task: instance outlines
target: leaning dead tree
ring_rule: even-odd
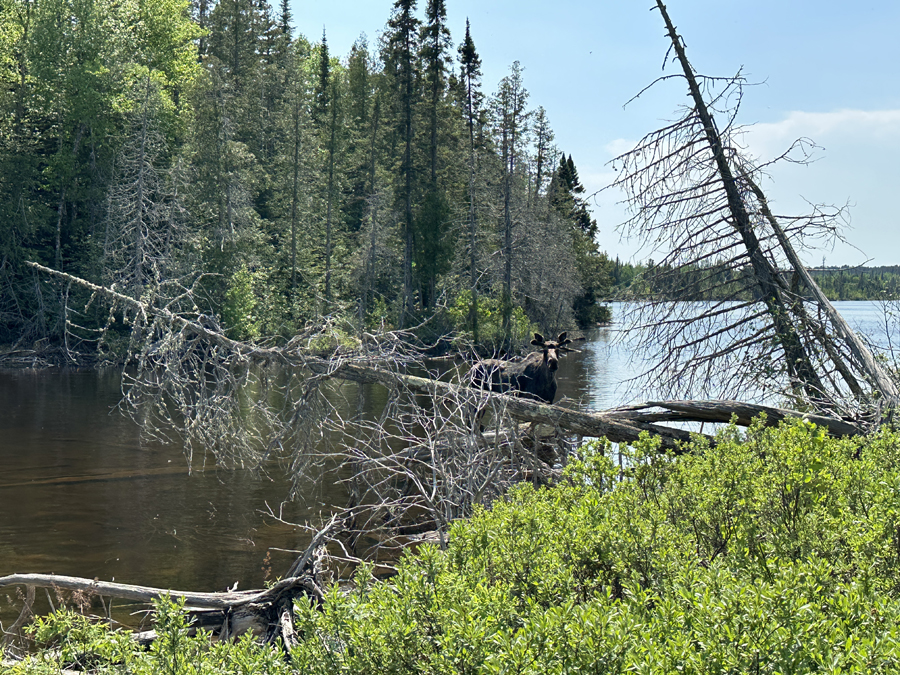
[[[760,398],[790,400],[794,408],[815,410],[830,417],[847,417],[862,423],[878,423],[900,400],[897,385],[818,288],[795,251],[810,240],[840,236],[835,222],[840,210],[822,211],[798,219],[775,216],[758,184],[767,165],[756,165],[738,146],[735,118],[744,83],[740,77],[725,79],[697,75],[663,3],[657,0],[680,72],[661,79],[684,78],[690,101],[679,119],[644,137],[635,148],[612,162],[621,169],[615,184],[625,191],[633,216],[623,225],[623,233],[650,243],[662,259],[652,265],[635,286],[629,321],[639,334],[647,366],[639,380],[665,397]],[[791,150],[805,153],[808,141],[801,141]],[[781,159],[793,160],[789,150]]]

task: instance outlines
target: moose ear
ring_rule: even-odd
[[[538,333],[534,333],[534,338],[531,343],[533,345],[539,346],[544,344],[545,341],[542,335]]]
[[[558,343],[563,344],[567,342],[566,338],[567,336],[567,332],[563,332],[559,334],[557,341]]]

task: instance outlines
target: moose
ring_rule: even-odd
[[[540,400],[552,404],[557,390],[556,372],[558,368],[560,356],[575,350],[565,347],[574,341],[567,338],[567,332],[562,332],[555,341],[546,341],[542,335],[535,333],[531,344],[540,347],[542,351],[533,352],[522,360],[514,362],[497,359],[489,359],[478,361],[469,371],[469,380],[473,386],[501,393],[511,393],[518,396]]]

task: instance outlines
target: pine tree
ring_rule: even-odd
[[[542,105],[537,110],[535,114],[533,133],[535,138],[535,148],[536,152],[535,165],[535,172],[533,202],[536,204],[544,182],[544,170],[546,161],[551,149],[554,135],[547,118],[546,112]]]
[[[428,116],[429,132],[429,163],[431,187],[436,187],[438,170],[438,122],[441,104],[446,87],[446,73],[450,59],[448,51],[451,47],[450,34],[446,24],[446,9],[444,0],[428,0],[426,11],[426,24],[422,27],[421,56],[425,73],[425,81],[429,102]]]
[[[512,288],[513,284],[514,232],[515,225],[513,212],[516,207],[514,194],[523,137],[529,115],[526,110],[528,95],[523,83],[521,64],[517,61],[512,64],[510,74],[502,79],[494,103],[495,113],[498,126],[497,132],[502,161],[502,220],[501,229],[503,261],[501,310],[502,308],[504,340],[509,344],[511,338],[511,320],[513,304]]]
[[[323,29],[322,39],[318,52],[318,77],[315,88],[313,112],[313,121],[317,126],[322,127],[326,124],[331,98],[331,62],[325,30]]]
[[[406,327],[412,319],[414,311],[413,263],[414,253],[414,228],[413,205],[416,182],[413,153],[414,133],[414,115],[417,103],[416,88],[416,56],[418,49],[418,37],[419,21],[415,16],[416,0],[395,0],[393,15],[388,23],[386,65],[389,70],[398,108],[397,120],[402,152],[399,168],[400,185],[398,192],[403,215],[403,237],[404,243],[402,305],[400,315],[400,327]]]
[[[463,89],[466,124],[468,131],[468,234],[469,262],[469,285],[471,297],[469,320],[473,333],[473,339],[477,343],[479,338],[478,321],[477,225],[475,197],[475,164],[476,160],[475,147],[475,126],[482,100],[482,95],[479,89],[481,74],[481,61],[470,33],[470,25],[467,17],[465,38],[459,49],[461,69],[461,82]]]
[[[362,228],[367,208],[367,200],[371,192],[370,180],[371,154],[371,119],[373,103],[373,78],[366,38],[362,36],[352,45],[347,64],[347,89],[344,100],[347,142],[347,160],[348,172],[347,179],[348,193],[345,208],[346,223],[348,232],[358,233]]]
[[[326,204],[326,235],[325,258],[325,300],[326,312],[330,312],[333,300],[332,273],[333,253],[335,237],[335,223],[334,212],[336,208],[337,188],[336,161],[339,153],[340,129],[342,125],[340,90],[339,77],[332,77],[329,86],[330,93],[329,97],[328,122],[326,142],[327,157]]]
[[[429,177],[416,220],[416,268],[421,286],[421,303],[423,310],[433,305],[437,277],[449,270],[451,243],[446,232],[447,224],[450,219],[450,208],[445,189],[438,184],[439,120],[448,117],[442,113],[445,106],[446,76],[449,62],[450,34],[446,26],[446,10],[444,0],[428,0],[426,11],[426,22],[421,29],[421,59],[424,72],[425,98],[422,105],[426,110],[428,133],[428,157]]]
[[[220,0],[210,14],[209,25],[208,51],[210,56],[215,58],[223,68],[223,73],[237,94],[241,93],[257,66],[259,31],[261,21],[258,10],[251,0]]]

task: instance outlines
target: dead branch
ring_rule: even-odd
[[[227,338],[222,333],[170,313],[166,316],[187,330],[246,358],[263,364],[275,362],[287,366],[301,367],[320,377],[341,379],[362,383],[378,383],[392,390],[401,387],[413,393],[445,395],[457,402],[473,395],[477,397],[473,403],[479,406],[501,403],[505,412],[512,418],[525,422],[544,424],[583,436],[604,437],[614,442],[632,443],[645,431],[661,437],[664,448],[676,448],[679,443],[690,441],[690,434],[681,430],[652,424],[637,416],[630,417],[621,409],[605,412],[586,412],[512,396],[475,390],[453,383],[405,374],[365,361],[346,358],[326,359],[287,348],[257,347]],[[693,415],[691,421],[729,421],[732,414],[736,414],[740,424],[747,424],[754,415],[764,412],[774,421],[793,416],[803,416],[839,435],[852,435],[860,433],[860,426],[833,417],[818,415],[805,415],[784,409],[725,400],[721,401],[673,401],[681,407],[680,412]],[[32,263],[28,263],[41,271],[84,285],[98,293],[123,301],[144,312],[157,311],[136,300],[70,275]],[[716,320],[730,309],[753,310],[753,303],[741,303],[736,307],[722,309],[719,302],[706,318]],[[688,320],[677,314],[671,322],[681,331]],[[713,408],[720,411],[715,419],[711,418]],[[750,318],[756,318],[759,312],[753,312]],[[660,406],[660,402],[642,406]],[[374,363],[386,363],[383,358]],[[685,408],[693,403],[693,409]]]
[[[778,219],[772,214],[757,180],[764,166],[746,157],[735,138],[742,130],[734,126],[744,78],[717,79],[699,75],[688,60],[683,42],[661,0],[655,4],[664,21],[679,73],[687,85],[690,102],[678,120],[644,136],[634,149],[612,161],[622,168],[614,185],[626,191],[633,215],[622,227],[625,234],[638,237],[663,257],[659,262],[649,262],[647,271],[632,285],[626,321],[636,342],[633,354],[646,356],[634,386],[653,390],[655,396],[669,398],[754,398],[795,400],[799,408],[812,409],[828,418],[854,419],[874,427],[900,399],[900,388],[889,373],[828,302],[802,264],[796,247],[807,241],[840,237],[836,220],[843,210],[817,211],[810,216]],[[808,144],[802,141],[791,146],[804,153]],[[716,117],[725,119],[725,127],[718,127]],[[796,161],[787,151],[780,159]],[[663,420],[658,414],[643,419]]]
[[[749,426],[764,413],[767,426],[773,426],[787,419],[803,419],[824,428],[833,436],[857,436],[866,433],[861,427],[853,423],[820,415],[767,406],[744,403],[736,401],[710,400],[695,400],[691,401],[651,401],[641,404],[619,408],[606,412],[611,416],[628,420],[652,422],[667,421],[729,423],[733,421],[740,426]],[[648,412],[656,408],[661,408],[664,412]]]

